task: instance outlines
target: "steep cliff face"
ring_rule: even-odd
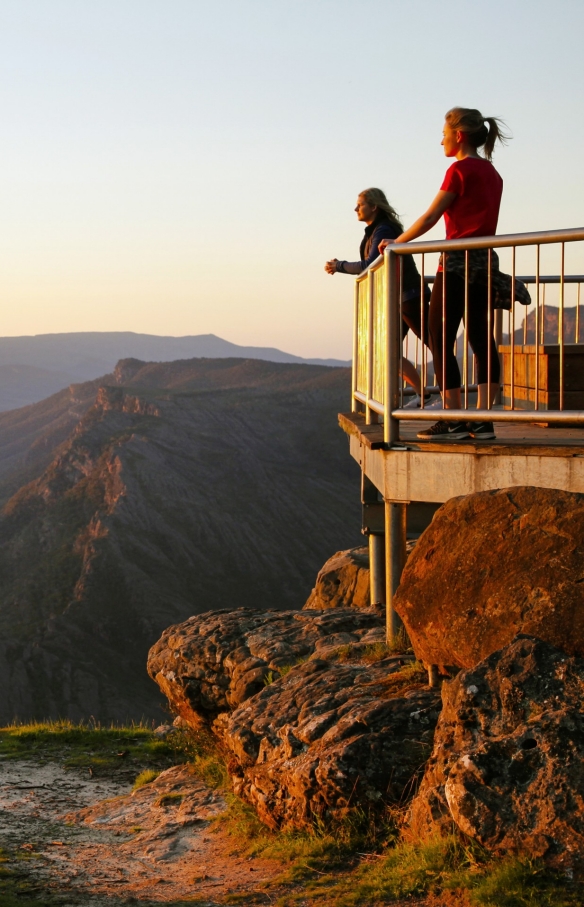
[[[302,608],[317,571],[330,551],[359,541],[359,517],[355,475],[336,423],[336,413],[346,405],[350,379],[347,370],[238,360],[202,360],[144,364],[133,360],[120,363],[112,383],[97,388],[94,403],[55,452],[49,466],[10,498],[0,519],[0,720],[61,715],[125,719],[157,714],[160,697],[145,672],[146,653],[165,627],[192,615],[220,607]]]

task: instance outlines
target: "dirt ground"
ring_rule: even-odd
[[[227,895],[238,895],[237,902],[263,903],[269,904],[274,898],[261,890],[262,883],[277,876],[284,867],[272,862],[233,855],[233,845],[219,829],[210,827],[210,820],[226,808],[222,795],[208,788],[183,765],[166,770],[154,781],[132,794],[128,783],[92,777],[89,773],[63,768],[54,763],[40,764],[17,760],[0,761],[0,845],[9,855],[9,860],[37,884],[37,891],[58,895],[64,904],[112,907],[121,903],[171,903],[195,899],[198,906],[221,904]]]

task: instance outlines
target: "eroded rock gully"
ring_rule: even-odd
[[[451,831],[453,825],[490,850],[502,854],[511,853],[543,858],[554,867],[570,870],[584,868],[584,720],[582,705],[584,697],[584,659],[567,656],[564,652],[536,638],[520,636],[508,646],[443,686],[443,708],[435,734],[434,747],[424,778],[411,809],[411,826],[417,836]]]

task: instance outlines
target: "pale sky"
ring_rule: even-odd
[[[213,333],[235,343],[274,346],[301,356],[350,358],[352,278],[326,275],[322,266],[330,256],[356,260],[363,229],[353,213],[357,192],[371,185],[383,188],[407,225],[423,212],[439,188],[447,165],[440,144],[444,113],[454,105],[478,107],[486,115],[502,115],[515,137],[494,159],[505,181],[499,233],[583,226],[584,222],[583,140],[584,4],[579,0],[489,0],[308,0],[0,0],[0,215],[2,320],[0,335],[121,330],[174,335]],[[444,236],[442,223],[430,235]]]

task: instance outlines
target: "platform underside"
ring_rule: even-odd
[[[425,441],[417,439],[416,433],[429,424],[414,420],[400,422],[400,448],[383,449],[383,425],[365,425],[365,416],[359,413],[339,414],[339,424],[350,437],[350,453],[386,500],[407,502],[412,501],[443,502],[455,496],[517,485],[531,485],[584,493],[584,428],[548,428],[541,425],[496,423],[497,440]]]

